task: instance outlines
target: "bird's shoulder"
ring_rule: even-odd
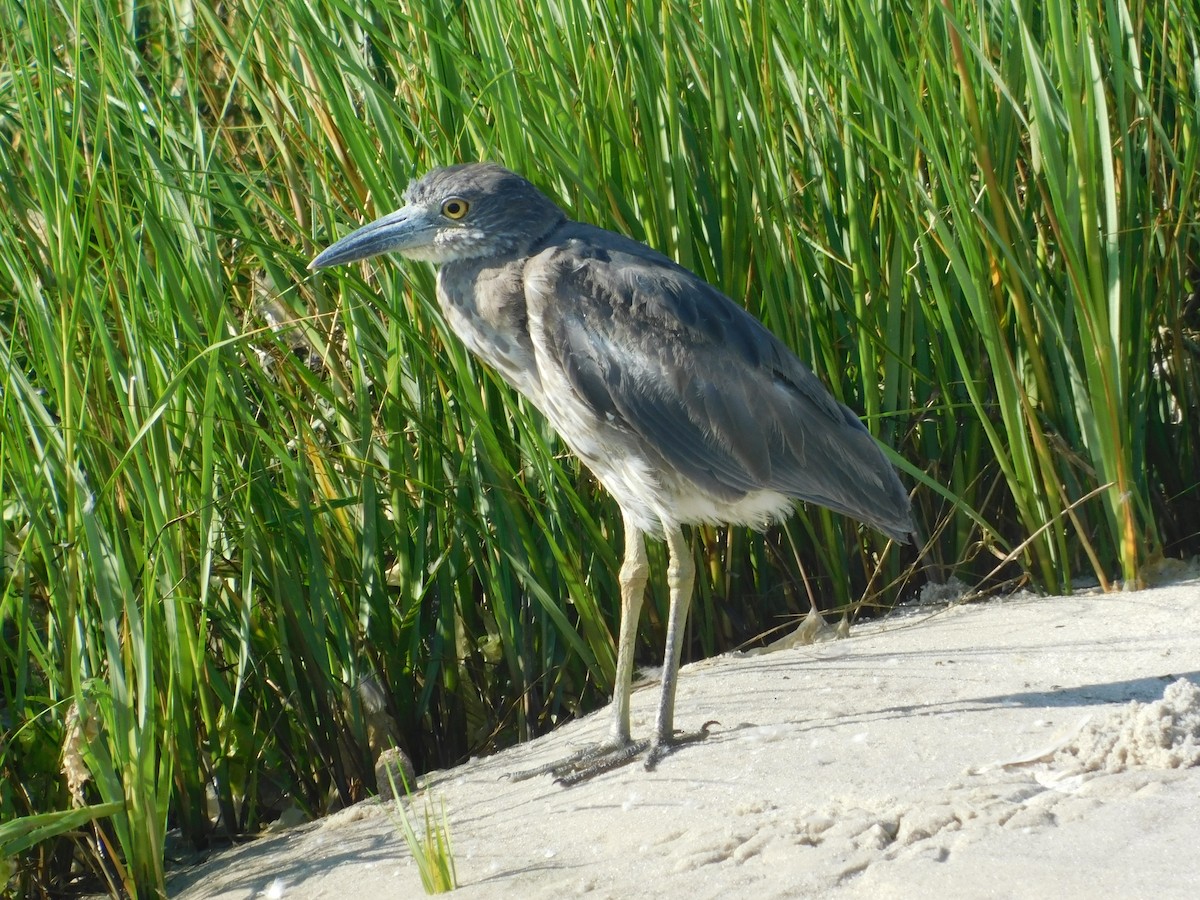
[[[755,363],[767,344],[754,339],[770,334],[718,290],[664,255],[633,239],[584,223],[569,223],[554,236],[554,240],[530,261],[525,278],[548,285],[546,296],[557,297],[560,315],[594,318],[597,325],[615,328],[627,327],[665,339],[680,338],[696,349],[710,343],[736,350]]]

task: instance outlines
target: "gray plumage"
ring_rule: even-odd
[[[791,513],[794,499],[815,503],[865,522],[901,542],[915,530],[908,497],[877,442],[851,411],[832,397],[808,368],[753,316],[692,273],[639,242],[574,220],[521,176],[493,164],[468,164],[434,170],[408,187],[405,207],[343,238],[312,260],[312,269],[341,264],[392,251],[438,264],[438,299],[449,325],[468,347],[538,407],[564,440],[615,497],[624,515],[626,551],[621,573],[622,619],[613,725],[609,741],[585,756],[585,768],[605,768],[650,746],[650,765],[672,744],[674,690],[693,578],[691,554],[679,526],[705,522],[762,527]],[[647,576],[643,533],[665,537],[670,547],[671,612],[658,721],[652,742],[630,741],[628,706],[634,636]]]

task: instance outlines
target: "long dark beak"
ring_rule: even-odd
[[[314,270],[349,263],[389,252],[399,252],[428,245],[439,226],[427,209],[419,206],[406,206],[358,229],[334,243],[311,261],[308,268]]]

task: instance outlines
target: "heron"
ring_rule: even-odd
[[[408,185],[403,206],[336,241],[311,261],[311,270],[341,265],[392,252],[437,265],[437,301],[449,327],[471,351],[535,406],[571,450],[616,500],[624,526],[624,558],[619,570],[620,620],[610,729],[602,742],[542,769],[569,783],[644,755],[647,769],[696,732],[678,736],[673,725],[676,688],[695,573],[693,556],[682,526],[702,524],[747,526],[760,530],[788,516],[799,501],[824,507],[868,524],[898,542],[907,543],[916,532],[909,497],[881,446],[852,411],[834,398],[787,346],[746,310],[692,272],[635,239],[576,220],[523,176],[494,163],[466,163],[432,170]],[[630,712],[635,640],[649,572],[645,537],[664,538],[668,549],[669,612],[656,720],[652,736],[635,741],[631,735]]]

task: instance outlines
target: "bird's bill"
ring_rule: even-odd
[[[313,270],[358,261],[389,252],[402,252],[428,246],[439,226],[429,211],[420,206],[406,206],[358,229],[329,246],[311,261],[308,268]]]

